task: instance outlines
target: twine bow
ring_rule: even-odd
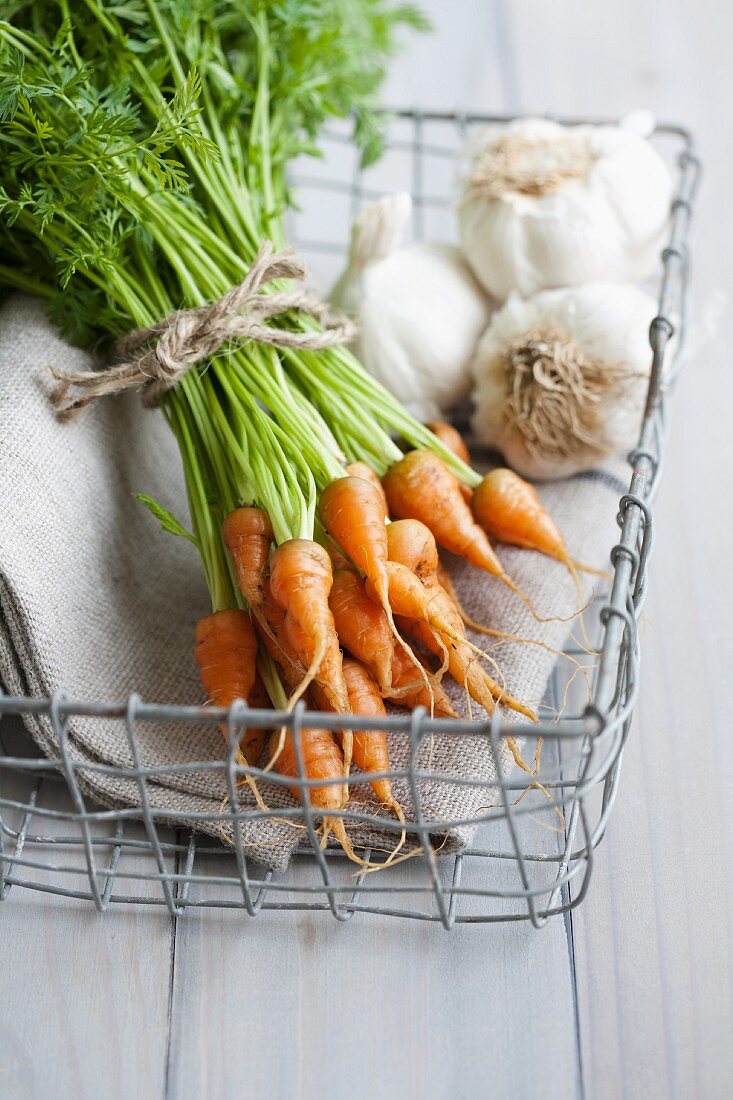
[[[187,371],[231,341],[252,340],[282,348],[319,349],[347,343],[355,335],[355,327],[348,319],[331,315],[326,305],[301,287],[285,292],[262,294],[262,287],[276,279],[287,278],[303,283],[306,273],[303,263],[290,248],[274,253],[271,242],[264,242],[245,278],[216,302],[190,309],[176,311],[154,325],[133,331],[118,342],[115,355],[121,361],[103,370],[64,373],[51,369],[58,382],[51,395],[52,403],[61,417],[67,419],[74,416],[93,400],[133,389],[142,389],[142,403],[153,408]],[[322,325],[321,331],[297,332],[266,325],[265,320],[294,310],[306,311]]]

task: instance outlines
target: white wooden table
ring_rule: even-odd
[[[389,1098],[394,1097],[638,1097],[723,1098],[733,1089],[733,763],[728,716],[733,706],[733,628],[731,590],[733,419],[728,333],[722,326],[678,384],[665,479],[660,493],[640,703],[625,759],[617,807],[599,853],[590,895],[569,919],[556,918],[542,933],[523,926],[441,928],[379,918],[340,926],[323,915],[268,915],[245,923],[238,913],[194,910],[176,924],[162,911],[123,909],[104,916],[73,901],[15,891],[0,911],[0,1096],[8,1098],[213,1097]],[[699,309],[732,280],[733,77],[727,52],[733,36],[733,8],[722,0],[556,0],[431,0],[437,32],[397,62],[384,99],[408,106],[616,115],[639,105],[695,128],[707,168],[695,236],[695,298]]]

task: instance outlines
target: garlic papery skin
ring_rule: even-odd
[[[527,478],[546,479],[568,476],[593,467],[607,457],[632,448],[638,440],[652,359],[648,330],[657,310],[655,299],[635,286],[601,282],[579,287],[545,291],[525,300],[514,294],[496,314],[479,343],[472,367],[474,379],[472,430],[477,441],[501,450],[508,465]]]
[[[477,278],[491,295],[502,300],[515,290],[525,297],[547,288],[576,285],[600,279],[628,282],[646,277],[654,268],[664,243],[672,194],[671,172],[650,142],[631,126],[563,126],[546,119],[516,120],[497,134],[495,130],[484,131],[475,144],[458,210],[461,247]]]
[[[407,193],[388,196],[363,208],[354,224],[348,266],[328,297],[333,305],[355,318],[359,332],[352,349],[370,374],[388,388],[419,420],[442,419],[450,408],[467,396],[471,385],[470,364],[478,340],[485,329],[493,308],[457,248],[443,244],[417,243],[402,246],[403,235],[411,214],[411,199]]]

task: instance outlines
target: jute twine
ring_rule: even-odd
[[[141,389],[143,405],[153,407],[196,364],[208,358],[224,345],[233,341],[252,340],[282,348],[321,349],[350,342],[356,332],[348,318],[332,316],[325,304],[301,287],[285,292],[261,293],[263,286],[277,279],[291,279],[302,283],[307,273],[303,263],[290,248],[274,253],[272,242],[264,242],[245,278],[217,301],[199,307],[176,311],[154,325],[133,331],[118,342],[116,349],[117,362],[107,369],[66,373],[51,369],[58,382],[50,397],[61,418],[69,420],[95,399],[133,389]],[[294,310],[305,311],[323,326],[320,331],[298,332],[276,328],[263,323],[268,319]]]

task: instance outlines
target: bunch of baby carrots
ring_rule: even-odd
[[[495,469],[483,478],[471,471],[476,489],[460,482],[434,450],[411,449],[391,464],[381,479],[363,459],[346,464],[318,495],[317,538],[277,538],[267,512],[256,505],[235,506],[221,520],[221,543],[226,549],[240,607],[215,610],[197,624],[195,653],[205,691],[213,704],[227,708],[238,698],[258,707],[269,703],[291,705],[304,695],[314,709],[347,715],[386,716],[386,704],[409,707],[423,706],[436,716],[457,717],[440,680],[448,672],[488,714],[500,703],[535,721],[534,712],[506,690],[477,659],[483,656],[467,636],[463,613],[439,560],[439,545],[518,591],[496,556],[491,539],[545,553],[574,568],[556,524],[542,506],[533,487],[508,469]],[[306,777],[324,783],[310,789],[309,799],[324,815],[324,829],[333,832],[355,859],[342,819],[330,816],[348,803],[348,778],[352,764],[365,773],[385,773],[391,768],[385,731],[345,728],[337,735],[317,726],[301,730],[301,750]],[[287,777],[299,774],[291,734],[278,730],[271,735],[266,766]],[[241,764],[258,767],[265,752],[265,731],[247,730],[239,747]],[[463,440],[449,424],[434,424],[431,431],[464,462],[468,457]],[[371,784],[378,801],[404,820],[389,779],[377,778]],[[515,741],[508,741],[517,763],[528,772]]]

